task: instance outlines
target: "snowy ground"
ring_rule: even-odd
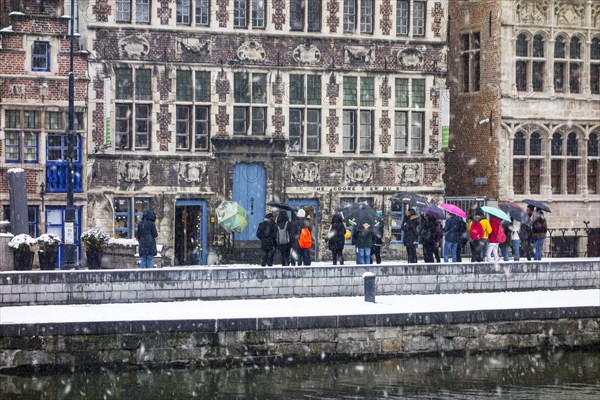
[[[576,307],[600,307],[600,288],[589,290],[574,290],[486,293],[426,295],[377,296],[376,303],[365,302],[363,297],[294,298],[284,299],[204,301],[121,304],[65,305],[0,307],[0,324],[62,323],[66,322],[125,321],[249,318],[352,315],[430,312],[443,312],[489,310]]]

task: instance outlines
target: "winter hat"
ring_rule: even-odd
[[[306,214],[305,210],[301,209],[297,212],[297,216],[300,218],[304,218],[306,215]]]

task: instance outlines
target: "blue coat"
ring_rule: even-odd
[[[453,243],[458,243],[460,239],[461,234],[460,229],[461,231],[460,220],[456,217],[452,217],[447,219],[444,227],[444,233],[446,242]]]

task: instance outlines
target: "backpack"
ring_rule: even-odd
[[[505,242],[507,238],[503,228],[502,225],[500,225],[498,231],[495,233],[496,239],[498,242],[499,243],[505,243]]]
[[[290,243],[290,238],[289,233],[287,227],[288,227],[288,223],[287,220],[283,227],[277,226],[277,233],[276,240],[278,245],[285,245],[289,243]]]
[[[301,230],[300,236],[298,240],[299,247],[303,249],[307,249],[312,247],[312,237],[309,229],[305,227]]]
[[[474,240],[479,240],[483,238],[484,236],[484,230],[482,225],[480,221],[474,221],[471,226],[470,233],[471,238]]]

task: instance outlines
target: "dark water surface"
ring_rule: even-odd
[[[406,399],[462,399],[591,400],[600,400],[600,351],[585,351],[511,355],[413,358],[368,362],[305,364],[293,366],[256,367],[224,369],[182,369],[113,371],[105,369],[85,372],[36,374],[35,376],[0,375],[0,399],[213,399]]]

